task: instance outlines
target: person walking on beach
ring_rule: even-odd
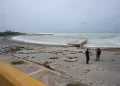
[[[101,51],[99,47],[97,50],[96,48],[96,60],[94,61],[100,61],[100,59]]]
[[[85,53],[86,53],[86,64],[89,64],[90,56],[89,55],[90,53],[88,48]]]

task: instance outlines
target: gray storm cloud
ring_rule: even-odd
[[[2,31],[6,29],[11,29],[16,31],[27,32],[36,32],[34,33],[41,32],[120,32],[120,8],[120,0],[0,0],[0,30]]]

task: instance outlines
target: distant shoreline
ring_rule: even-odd
[[[43,33],[35,34],[36,33],[32,34],[27,33],[22,36],[34,36],[45,35],[55,35],[53,34],[49,34],[45,33],[47,34]]]

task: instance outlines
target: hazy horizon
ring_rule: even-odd
[[[43,0],[10,0],[0,0],[0,31],[10,30],[23,32],[36,33],[78,33],[83,32],[85,33],[90,32],[88,33],[95,32],[120,32],[120,1],[118,0]]]

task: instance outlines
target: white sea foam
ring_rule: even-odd
[[[53,34],[55,35],[51,35],[35,36],[18,36],[11,38],[14,40],[16,40],[26,42],[40,44],[48,44],[63,45],[68,45],[66,44],[74,41],[82,39],[80,38],[84,38],[88,39],[88,40],[87,44],[83,45],[86,47],[120,47],[120,34],[75,34],[77,35],[73,34],[75,35],[71,34]]]

